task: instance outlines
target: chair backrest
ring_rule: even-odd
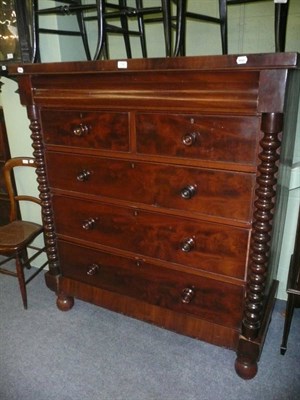
[[[40,7],[41,0],[32,0],[32,21],[33,51],[33,62],[41,62],[40,45],[40,34],[53,34],[74,37],[81,37],[82,42],[86,57],[87,60],[91,60],[91,56],[90,52],[87,32],[86,28],[84,15],[90,11],[97,11],[97,7],[96,3],[101,0],[90,0],[87,5],[81,0],[52,0],[53,6],[45,4]],[[75,27],[69,30],[67,23],[65,28],[49,28],[40,26],[40,17],[44,15],[45,16],[49,15],[64,16],[71,16],[71,18],[76,17],[78,25],[78,31]]]
[[[18,211],[17,203],[20,201],[30,201],[35,203],[41,205],[41,200],[36,197],[28,195],[20,195],[16,193],[14,188],[12,176],[13,171],[15,167],[31,167],[36,168],[36,163],[34,158],[26,157],[15,157],[7,160],[3,168],[3,172],[4,178],[5,183],[10,202],[10,221],[14,221],[14,220],[18,219],[18,214],[17,209]]]

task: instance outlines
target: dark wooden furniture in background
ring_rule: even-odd
[[[32,0],[8,0],[1,2],[0,7],[0,60],[1,72],[5,71],[8,65],[15,62],[33,62],[33,47],[31,27],[32,25],[31,21],[32,11]]]
[[[233,5],[237,5],[251,3],[266,1],[273,2],[274,4],[274,50],[277,52],[285,52],[286,36],[287,23],[288,17],[289,5],[290,1],[288,0],[285,3],[274,0],[225,0],[227,6]],[[220,0],[221,2],[224,0]]]
[[[109,58],[109,42],[108,38],[110,34],[123,36],[127,58],[132,58],[132,52],[130,38],[134,36],[140,37],[142,56],[147,58],[147,48],[145,28],[145,22],[155,22],[159,21],[164,26],[164,38],[166,50],[166,56],[172,56],[171,41],[171,4],[169,0],[161,0],[157,6],[150,6],[141,0],[136,0],[133,6],[127,4],[127,0],[119,0],[115,2],[100,0],[94,0],[86,4],[79,0],[70,0],[52,1],[53,5],[45,4],[40,5],[40,0],[33,1],[34,42],[34,58],[35,62],[41,62],[40,35],[45,33],[66,36],[78,36],[83,44],[87,60],[96,59]],[[44,26],[41,18],[48,15],[72,17],[76,16],[78,24],[73,30],[60,29],[50,29]],[[87,26],[90,21],[96,22],[97,29],[94,32],[96,44],[95,54],[91,54],[87,32]]]
[[[147,58],[147,38],[145,25],[151,23],[160,23],[163,27],[166,57],[173,56],[186,56],[186,39],[193,42],[206,40],[206,37],[192,38],[188,37],[186,27],[190,20],[197,21],[201,23],[212,23],[220,26],[220,41],[223,55],[228,53],[228,6],[259,2],[271,2],[275,0],[219,0],[219,12],[217,16],[201,13],[201,3],[198,11],[192,11],[188,4],[187,0],[162,0],[154,7],[141,0],[137,0],[128,4],[127,0],[121,0],[113,2],[102,0],[91,0],[88,4],[78,0],[69,0],[53,1],[46,5],[39,0],[15,0],[10,2],[17,18],[14,22],[19,32],[19,38],[16,38],[17,50],[13,55],[9,53],[9,59],[2,62],[5,69],[5,63],[18,60],[25,62],[42,62],[40,43],[40,35],[44,33],[65,36],[78,36],[84,48],[85,54],[87,60],[104,58],[109,59],[109,42],[108,38],[110,34],[118,34],[123,35],[127,58],[132,58],[132,52],[130,38],[136,36],[140,36],[142,56]],[[274,4],[274,51],[279,52],[285,51],[285,43],[289,4],[289,0],[284,4],[278,3]],[[43,25],[42,17],[50,15],[72,17],[76,16],[77,22],[72,30],[63,27],[55,29]],[[96,21],[97,28],[91,28],[97,43],[94,55],[90,52],[88,29],[86,25],[91,21]],[[172,28],[175,32],[176,41],[172,41]],[[0,7],[7,7],[8,2]]]
[[[177,32],[174,53],[176,55],[180,55],[184,56],[186,54],[185,47],[187,38],[186,31],[186,26],[190,20],[198,21],[201,23],[212,23],[220,25],[220,35],[222,50],[222,54],[228,54],[228,6],[235,5],[243,5],[248,3],[252,3],[266,1],[270,2],[275,0],[219,0],[219,16],[217,17],[210,15],[204,15],[189,9],[187,0],[173,0],[173,2],[177,4]],[[286,33],[287,23],[289,4],[289,0],[285,4],[279,3],[274,4],[274,50],[277,52],[285,52]],[[204,36],[201,38],[196,38],[200,41],[207,40]]]
[[[6,161],[11,158],[10,152],[7,135],[6,127],[4,117],[3,109],[0,106],[0,225],[3,225],[9,222],[9,200],[7,191],[5,186],[3,174],[3,168]]]
[[[91,10],[96,11],[96,3],[95,1],[88,5],[82,4],[82,0],[72,0],[58,1],[52,0],[52,2],[45,3],[38,0],[32,0],[32,5],[33,17],[32,15],[34,37],[35,39],[33,56],[34,62],[41,62],[40,35],[45,34],[79,37],[84,49],[87,60],[92,60],[91,56],[88,41],[86,25],[84,19],[84,13]],[[76,16],[77,24],[77,28],[70,29],[48,28],[40,25],[40,16],[58,16],[60,15],[67,16]],[[65,26],[69,26],[67,22]]]
[[[285,354],[287,347],[288,338],[292,321],[294,309],[296,307],[300,307],[300,211],[299,209],[297,229],[295,241],[294,251],[291,257],[290,264],[288,279],[287,284],[287,290],[288,298],[286,310],[285,323],[284,330],[281,347],[281,354]]]
[[[278,185],[275,218],[273,218],[278,168],[280,164],[279,180],[288,178],[287,164],[293,153],[300,88],[299,55],[278,53],[265,55],[194,57],[108,61],[11,66],[9,72],[18,79],[22,104],[27,106],[42,202],[46,242],[50,265],[46,278],[47,286],[58,294],[57,305],[62,310],[71,309],[75,297],[214,344],[237,351],[236,370],[242,378],[249,379],[256,375],[258,362],[269,323],[277,289],[276,266],[270,247],[279,248],[282,240],[281,222],[276,215],[285,216],[287,197],[282,195],[282,185]]]

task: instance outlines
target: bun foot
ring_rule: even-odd
[[[252,361],[253,360],[237,358],[235,362],[235,368],[236,372],[242,379],[249,380],[255,377],[257,373],[258,368],[257,363]]]
[[[68,311],[73,307],[74,303],[74,298],[70,296],[68,296],[62,293],[60,293],[57,298],[57,299],[56,303],[59,310],[64,311]]]

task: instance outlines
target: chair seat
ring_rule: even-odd
[[[25,221],[14,221],[6,225],[0,227],[0,252],[14,252],[22,247],[27,245],[37,236],[41,233],[43,229],[42,226],[36,223]]]

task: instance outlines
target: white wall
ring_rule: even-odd
[[[241,54],[248,53],[274,52],[274,9],[273,0],[243,5],[229,6],[229,53]],[[16,82],[2,78],[3,83],[0,102],[3,106],[12,156],[28,156],[32,155],[30,132],[28,128],[29,123],[26,116],[26,110],[20,105],[18,96],[15,92],[17,88]],[[187,55],[198,55],[221,54],[221,45],[219,29],[217,25],[204,23],[188,22],[187,31]],[[42,55],[42,62],[77,60],[84,60],[84,53],[81,39],[63,37],[60,43],[55,35],[44,35],[41,39]],[[294,240],[296,219],[300,195],[298,188],[291,190],[288,212],[288,219],[285,228],[284,239],[278,275],[280,282],[278,298],[286,299],[285,289],[290,256]],[[286,51],[300,51],[300,0],[290,0],[290,9],[288,25]],[[147,24],[148,57],[164,57],[164,44],[162,27],[158,24]],[[218,15],[218,0],[189,0],[189,9],[203,14]],[[53,16],[41,19],[41,25],[49,27],[76,27],[76,19],[72,17],[61,17],[56,20]],[[110,37],[110,58],[126,58],[122,37]],[[37,193],[37,186],[35,176],[25,178],[20,172],[17,176],[17,184],[20,188],[24,186],[32,193]],[[97,33],[95,24],[89,24],[89,32],[92,53],[95,46]],[[138,38],[132,38],[133,57],[141,57],[141,52]],[[300,161],[300,127],[298,123],[298,131],[297,144],[295,148],[295,162]],[[30,210],[23,210],[23,217],[39,220],[39,214]],[[144,4],[156,6],[160,4],[160,0],[145,0]],[[44,0],[46,6],[52,3]],[[128,4],[133,4],[133,0],[128,0]],[[83,0],[90,4],[92,0]]]

